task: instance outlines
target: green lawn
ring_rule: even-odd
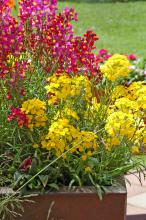
[[[105,48],[114,52],[127,53],[135,53],[140,56],[146,56],[146,2],[114,3],[93,3],[92,0],[85,2],[87,0],[80,0],[80,2],[70,1],[66,2],[59,2],[59,8],[63,9],[66,5],[70,6],[68,7],[73,6],[79,15],[79,22],[75,23],[74,26],[75,34],[80,35],[84,33],[86,29],[93,29],[101,39],[97,43],[97,48]]]

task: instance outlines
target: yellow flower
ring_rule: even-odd
[[[97,149],[98,146],[96,140],[97,136],[92,132],[88,131],[81,131],[77,128],[70,124],[69,120],[65,118],[60,118],[52,123],[48,131],[48,133],[41,138],[41,142],[42,148],[46,148],[48,150],[53,150],[56,156],[60,155],[70,148],[74,147],[73,148],[70,152],[71,153],[78,153],[76,154],[83,152],[83,154],[88,149],[86,156],[90,156],[92,155],[92,151]],[[83,161],[85,158],[85,156],[83,156]]]
[[[30,99],[24,102],[23,102],[21,110],[24,112],[25,112],[29,119],[29,123],[28,128],[29,126],[30,130],[33,130],[34,127],[44,127],[46,125],[47,117],[45,114],[46,108],[46,104],[45,102],[35,98],[34,99]]]
[[[88,149],[90,155],[90,150],[95,150],[99,147],[98,146],[96,139],[97,137],[93,132],[85,131],[80,131],[82,132],[78,132],[78,134],[77,138],[73,141],[73,145],[75,146],[77,145],[79,149],[80,153],[81,152],[86,149]],[[78,145],[79,142],[79,147]]]
[[[128,76],[128,75],[130,72],[130,63],[127,57],[123,55],[117,54],[114,55],[108,59],[104,65],[102,66],[101,67],[101,71],[104,75],[106,77],[110,80],[113,81],[117,80],[118,78]]]
[[[79,118],[76,112],[69,108],[65,108],[64,112],[69,116],[71,116],[77,120],[79,120]]]
[[[93,154],[91,151],[88,151],[87,154],[87,156],[91,157]]]
[[[143,125],[142,123],[141,128],[136,131],[135,138],[136,139],[135,144],[137,145],[139,143],[144,146],[146,145],[146,126],[143,121]]]
[[[40,146],[37,144],[33,144],[33,148],[38,148]]]
[[[65,151],[69,149],[68,145],[68,141],[72,141],[73,137],[74,138],[76,137],[72,135],[75,134],[79,133],[78,132],[78,130],[71,125],[69,124],[69,120],[65,118],[61,118],[56,121],[52,123],[48,131],[48,134],[43,137],[41,141],[41,143],[42,147],[47,149],[48,150],[54,150],[56,156],[58,156],[65,152]],[[76,149],[72,150],[75,151],[76,151]],[[73,131],[73,134],[72,133]]]
[[[116,100],[114,106],[119,110],[126,113],[133,113],[137,112],[139,108],[138,109],[138,105],[136,101],[132,101],[126,97],[122,97],[124,98],[120,98]]]
[[[91,173],[92,171],[91,167],[87,166],[85,169],[86,174],[87,173]]]
[[[63,159],[66,159],[67,157],[66,153],[64,156],[63,154]]]
[[[121,85],[119,85],[115,87],[112,94],[112,98],[113,100],[123,97],[127,97],[128,93],[128,92],[125,86]]]
[[[140,150],[139,152],[139,147],[137,146],[133,146],[132,149],[132,153],[135,154],[139,154]]]
[[[106,149],[108,149],[108,150],[113,146],[120,145],[120,141],[118,137],[111,137],[107,139],[106,142]]]
[[[140,108],[145,109],[146,109],[146,85],[142,86],[136,93],[137,99],[137,103]]]
[[[135,132],[137,127],[137,123],[134,118],[132,114],[128,113],[125,113],[121,111],[116,111],[118,112],[114,112],[108,116],[105,127],[105,129],[108,135],[111,139],[115,140],[115,142],[117,142],[119,141],[114,138],[120,138],[120,139],[125,136],[129,138],[132,138]]]
[[[87,101],[89,101],[90,100],[92,96],[91,87],[91,83],[86,76],[77,76],[71,77],[66,74],[59,75],[61,76],[54,75],[48,78],[48,85],[45,87],[48,93],[48,94],[52,94],[49,98],[48,102],[49,104],[53,104],[57,101],[55,100],[60,100],[65,99],[63,100],[70,99],[71,97],[75,97],[74,98],[80,95]]]
[[[138,92],[139,94],[138,90],[139,92],[142,88],[146,87],[146,86],[145,86],[143,81],[137,81],[139,82],[134,82],[127,88],[128,92],[129,93],[131,98],[129,99],[134,100],[136,100],[139,96]]]
[[[83,146],[78,146],[79,151],[81,152],[85,151],[84,150]]]
[[[41,142],[42,148],[46,148],[47,146],[47,141],[43,140]]]
[[[71,117],[75,119],[78,121],[80,119],[76,112],[74,110],[73,111],[69,105],[63,109],[62,110],[57,112],[54,118],[54,120],[56,120],[61,117],[66,117],[70,119],[70,118]],[[67,116],[71,116],[69,117]]]
[[[81,156],[83,157],[81,157],[83,161],[86,161],[87,159],[87,155],[85,154],[83,155]]]

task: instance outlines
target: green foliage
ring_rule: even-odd
[[[82,2],[95,3],[107,3],[111,2],[112,3],[121,2],[125,3],[128,2],[132,2],[143,1],[145,0],[70,0],[73,2],[80,2],[78,3]],[[59,0],[62,2],[66,1],[68,0]]]
[[[21,216],[20,212],[21,213],[23,212],[23,208],[22,203],[23,201],[20,196],[12,196],[11,198],[11,195],[5,195],[0,197],[0,216],[1,220],[7,220],[5,219],[10,220],[15,219],[15,217],[21,217]]]

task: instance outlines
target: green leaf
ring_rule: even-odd
[[[33,189],[34,185],[32,182],[28,184],[28,187],[31,189]]]
[[[39,178],[44,187],[45,188],[48,182],[48,180],[49,176],[47,175],[39,175]]]
[[[81,188],[82,184],[80,177],[76,174],[72,175],[74,176],[78,183]]]
[[[41,183],[39,179],[35,180],[28,184],[28,187],[31,189],[38,189],[42,188],[42,187]]]
[[[34,174],[37,173],[37,168],[38,168],[37,164],[38,166],[36,158],[34,158],[33,157],[32,162],[29,172],[30,174]]]
[[[90,174],[89,173],[89,178],[93,186],[95,187],[100,200],[102,200],[103,196],[103,192],[101,186],[95,183],[95,182]]]
[[[102,189],[100,185],[96,184],[95,186],[97,191],[97,193],[99,197],[100,200],[104,199],[103,198],[103,193]]]
[[[75,179],[72,179],[69,184],[68,189],[70,190],[75,181]]]
[[[91,182],[94,187],[95,185],[95,183],[91,175],[90,174],[88,175]]]
[[[17,184],[23,177],[23,176],[20,172],[16,171],[14,174],[14,178],[15,184],[13,185],[17,185]]]
[[[57,190],[58,191],[59,190],[59,186],[57,184],[53,183],[49,184],[49,186],[53,189]]]
[[[109,193],[110,192],[108,187],[104,186],[101,186],[102,192],[103,193]]]
[[[89,157],[87,161],[89,166],[92,168],[96,166],[98,166],[96,165],[100,162],[95,158],[91,157]]]

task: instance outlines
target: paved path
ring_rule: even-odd
[[[126,186],[127,185],[128,196],[127,201],[127,215],[133,215],[146,214],[146,180],[141,174],[141,184],[138,178],[138,174],[134,174],[137,176],[131,175],[126,175],[126,177],[131,183],[131,187],[127,182]]]

